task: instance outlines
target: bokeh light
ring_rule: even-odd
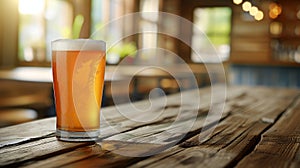
[[[280,35],[282,32],[282,23],[278,22],[272,22],[270,25],[270,33],[273,35]]]
[[[250,10],[252,6],[250,2],[247,1],[242,4],[242,9],[247,12],[250,11]]]
[[[269,6],[269,17],[272,19],[274,19],[278,17],[282,12],[282,8],[279,4],[275,3],[271,3]]]
[[[264,15],[262,11],[258,11],[255,16],[254,15],[255,20],[259,21],[263,19],[264,17]]]
[[[237,5],[241,4],[242,2],[242,0],[233,0],[233,3]]]
[[[249,13],[251,14],[249,15],[255,16],[257,14],[258,10],[259,9],[255,6],[252,6],[250,9]]]

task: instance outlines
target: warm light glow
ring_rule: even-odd
[[[300,21],[300,9],[297,13],[297,17]]]
[[[255,19],[259,21],[263,19],[264,15],[262,11],[258,11],[254,17]]]
[[[282,10],[281,6],[279,4],[275,3],[271,3],[269,7],[269,10],[273,12],[273,13],[278,15],[281,14]]]
[[[164,88],[176,88],[176,82],[174,85],[174,82],[170,79],[162,79],[160,83],[160,85]]]
[[[296,26],[295,30],[295,34],[299,36],[300,34],[300,25],[299,25],[297,26]]]
[[[258,8],[254,6],[252,6],[250,10],[250,15],[255,16],[257,14],[258,10]]]
[[[276,15],[270,11],[269,13],[269,17],[272,19],[274,19],[278,17],[278,15]]]
[[[250,2],[247,1],[242,4],[242,9],[247,12],[248,11],[250,11],[251,7],[252,6]]]
[[[271,3],[269,6],[269,16],[271,19],[275,19],[276,18],[282,13],[282,9],[280,5],[276,3]]]
[[[270,25],[270,33],[274,35],[280,35],[282,32],[282,23],[278,22],[272,22]]]
[[[22,14],[27,14],[31,15],[42,14],[43,11],[45,6],[45,0],[19,0],[19,13]]]
[[[233,0],[233,3],[238,5],[242,3],[243,0]]]
[[[281,12],[281,8],[279,7],[275,8],[274,8],[270,11],[273,11],[271,12],[277,15],[279,15]]]

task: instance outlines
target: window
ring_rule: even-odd
[[[213,63],[217,59],[212,55],[218,55],[223,61],[229,59],[230,49],[230,43],[231,21],[231,16],[232,12],[230,7],[209,7],[207,8],[196,8],[194,11],[194,24],[192,42],[192,47],[198,54],[192,52],[191,58],[193,62],[201,62],[205,61],[208,62],[212,61]],[[215,53],[214,47],[217,51]],[[213,44],[214,48],[210,45]]]
[[[140,3],[141,18],[142,18],[140,25],[141,32],[145,32],[140,35],[140,44],[141,48],[153,48],[157,47],[157,33],[145,33],[150,30],[155,31],[159,30],[158,29],[158,15],[155,15],[147,13],[148,12],[158,12],[159,8],[159,1],[157,0],[141,0]]]
[[[20,63],[31,63],[29,64],[35,63],[39,65],[46,63],[51,61],[51,50],[50,45],[51,41],[60,38],[71,38],[71,33],[73,18],[73,13],[72,6],[69,1],[65,0],[19,0],[19,30],[18,59]]]
[[[108,53],[106,59],[107,63],[111,64],[115,64],[119,62],[121,56],[120,55],[121,49],[123,45],[124,45],[122,40],[123,34],[123,21],[122,19],[118,20],[124,13],[125,4],[125,0],[92,0],[91,19],[92,19],[91,34],[91,38],[100,40],[104,40],[108,42],[108,44],[114,44],[114,46],[107,46],[112,48],[108,50]]]
[[[91,29],[92,33],[91,34],[93,38],[98,39],[103,39],[103,38],[107,39],[111,39],[118,40],[121,36],[122,38],[122,26],[119,21],[114,21],[112,20],[117,19],[120,17],[124,14],[124,6],[125,1],[123,0],[92,0],[92,6],[91,13],[92,24]],[[103,27],[107,28],[103,31],[102,29]],[[109,37],[107,35],[109,34],[113,34]],[[110,27],[105,27],[107,25]],[[105,31],[109,31],[110,32],[105,32]],[[120,24],[118,25],[115,24]]]

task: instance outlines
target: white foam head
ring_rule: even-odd
[[[106,44],[105,42],[100,40],[84,39],[57,39],[59,40],[52,41],[51,44],[52,50],[57,51],[71,51],[86,50],[101,51],[105,51],[106,49]]]

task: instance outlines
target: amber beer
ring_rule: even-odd
[[[71,141],[92,141],[97,139],[99,135],[100,119],[100,108],[104,83],[105,63],[106,47],[104,41],[84,39],[79,39],[69,40],[65,39],[63,40],[57,40],[52,42],[52,60],[53,80],[55,99],[57,122],[57,128],[56,132],[58,140]]]

